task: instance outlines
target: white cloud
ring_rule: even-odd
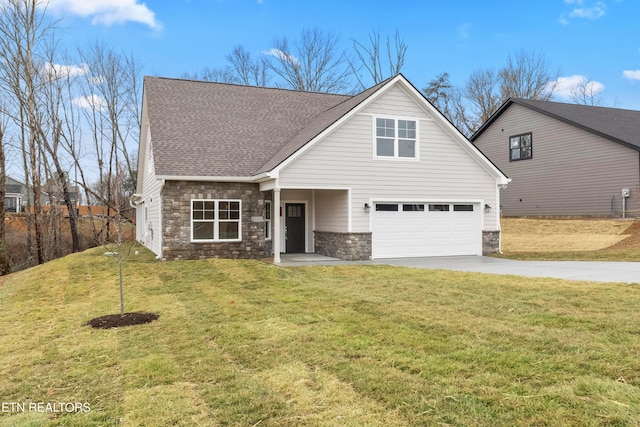
[[[640,80],[640,69],[636,69],[638,70],[624,70],[623,72],[623,76],[628,79],[633,80]]]
[[[78,76],[87,74],[89,70],[88,65],[84,63],[80,66],[72,65],[64,65],[58,64],[46,63],[43,68],[44,73],[51,79],[56,79],[61,78]]]
[[[90,96],[86,96],[78,97],[73,99],[73,103],[77,106],[87,109],[94,109],[97,111],[103,111],[106,107],[106,100],[98,95],[94,94]]]
[[[267,51],[262,52],[267,55],[273,56],[281,60],[281,61],[290,63],[294,65],[297,65],[301,62],[294,56],[286,53],[276,48],[272,48]]]
[[[590,7],[581,7],[573,9],[568,16],[575,18],[580,18],[594,20],[598,19],[606,14],[606,6],[603,2],[599,1],[596,4]],[[581,5],[583,3],[578,3]]]
[[[560,14],[559,23],[563,25],[569,25],[569,19],[580,19],[597,20],[606,14],[606,5],[603,1],[587,2],[591,4],[585,4],[585,0],[564,0],[565,4],[570,6],[571,10],[566,13]]]
[[[560,77],[555,81],[550,84],[548,89],[552,91],[553,94],[565,99],[572,99],[581,94],[582,93],[588,94],[591,96],[595,96],[603,91],[605,87],[602,83],[588,80],[586,76],[582,75],[571,75],[573,76]]]
[[[92,22],[94,25],[101,24],[108,26],[115,24],[120,24],[131,21],[141,23],[147,25],[153,29],[159,30],[162,26],[160,22],[156,20],[155,13],[148,8],[145,3],[138,3],[138,0],[50,0],[50,6],[51,10],[63,13],[69,13],[85,17],[93,17]]]

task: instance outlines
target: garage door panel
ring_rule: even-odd
[[[400,202],[398,211],[374,211],[372,215],[373,223],[373,258],[382,258],[463,255],[480,255],[482,236],[480,204],[473,205],[473,211],[455,210],[453,204],[449,204],[449,210],[433,211],[428,210],[429,203],[425,202],[423,211],[417,210],[404,211]],[[436,208],[440,209],[447,204],[438,203]]]

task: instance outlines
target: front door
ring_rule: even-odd
[[[305,253],[305,205],[298,203],[285,203],[285,209],[286,213],[285,218],[285,233],[286,245],[285,247],[286,253]]]

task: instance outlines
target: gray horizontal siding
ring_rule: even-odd
[[[640,200],[638,196],[640,189],[640,157],[638,152],[589,132],[513,103],[475,142],[478,147],[513,181],[502,192],[501,198],[503,214],[512,216],[543,215],[557,216],[578,215],[609,216],[612,212],[611,206],[613,197],[615,211],[619,214],[621,210],[621,188],[631,188],[631,196],[628,202],[628,209],[640,210]],[[509,162],[509,136],[532,132],[533,142],[533,159]]]
[[[370,230],[370,215],[363,210],[364,203],[373,200],[393,199],[399,201],[419,199],[423,201],[436,200],[481,200],[495,207],[496,189],[496,180],[441,128],[441,121],[435,120],[402,89],[393,88],[337,129],[280,172],[280,185],[285,188],[351,188],[352,232],[365,232]],[[398,161],[373,159],[374,114],[419,118],[420,161]],[[498,230],[497,215],[484,215],[484,230]]]

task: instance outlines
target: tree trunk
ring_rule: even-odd
[[[0,125],[0,275],[6,274],[11,271],[11,266],[6,245],[5,212],[6,179],[6,163],[3,139],[4,131],[1,123]]]

